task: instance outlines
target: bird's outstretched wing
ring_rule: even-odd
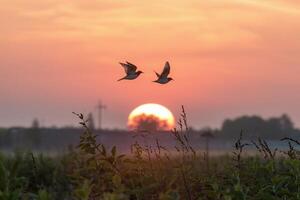
[[[137,68],[134,64],[128,62],[124,63],[119,62],[121,63],[120,64],[124,69],[126,74],[134,74],[136,72]]]
[[[160,78],[161,75],[155,71],[154,71],[158,79],[159,78]]]
[[[133,69],[134,69],[135,72],[137,70],[137,66],[127,61],[126,60],[127,65],[131,67]]]
[[[165,65],[163,71],[160,76],[162,79],[162,77],[167,78],[170,72],[170,65],[168,61],[165,63]]]

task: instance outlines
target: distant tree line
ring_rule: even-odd
[[[235,119],[229,119],[225,120],[218,135],[222,137],[229,138],[237,138],[242,130],[244,136],[248,138],[255,138],[260,137],[268,139],[279,139],[288,136],[294,137],[298,137],[300,131],[294,127],[293,123],[289,116],[285,114],[281,115],[283,116],[277,117],[273,117],[268,119],[264,119],[259,116],[245,116],[239,117]]]
[[[296,129],[292,121],[288,115],[285,114],[279,117],[273,117],[268,119],[264,119],[259,116],[243,116],[233,119],[226,119],[223,123],[220,129],[213,129],[207,128],[200,130],[190,129],[191,141],[196,145],[205,141],[227,140],[236,140],[242,130],[244,139],[255,139],[259,137],[268,140],[278,140],[288,136],[296,139],[300,139],[300,130]],[[9,129],[0,128],[0,149],[16,149],[20,148],[25,149],[47,150],[51,149],[58,150],[64,150],[70,145],[74,145],[79,141],[79,137],[82,132],[80,128],[71,127],[69,128],[42,128],[36,118],[30,128],[7,128]],[[95,133],[99,135],[98,139],[110,146],[116,145],[122,146],[123,150],[136,139],[132,137],[136,134],[136,131],[116,130],[102,130],[100,131],[95,129],[93,120],[90,120],[88,125]],[[139,130],[150,129],[150,132],[154,134],[154,137],[158,139],[163,143],[171,146],[172,136],[168,131],[158,132],[152,131],[161,125],[162,123],[152,119],[150,120],[139,120]],[[154,123],[159,123],[161,124],[152,124]]]

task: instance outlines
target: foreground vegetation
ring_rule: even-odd
[[[13,156],[0,156],[0,200],[31,199],[47,200],[52,199],[62,200],[67,199],[85,200],[89,199],[118,200],[158,200],[179,200],[222,199],[226,200],[235,199],[300,199],[300,155],[294,146],[300,145],[298,141],[288,138],[281,139],[289,144],[289,150],[283,151],[270,148],[267,142],[259,138],[251,143],[244,143],[241,134],[234,146],[232,154],[210,158],[208,152],[202,153],[198,152],[190,145],[185,111],[183,108],[182,117],[179,121],[179,129],[175,129],[172,133],[177,143],[173,150],[167,149],[157,141],[155,145],[148,144],[146,139],[141,143],[136,142],[131,146],[131,155],[120,155],[115,147],[108,150],[101,144],[97,143],[96,136],[90,130],[82,114],[77,114],[84,129],[80,142],[76,150],[72,150],[63,156],[52,158],[30,153],[17,153]],[[244,151],[251,145],[257,149],[257,156],[244,156]],[[146,137],[147,134],[143,133],[138,137]]]

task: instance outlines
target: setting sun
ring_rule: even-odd
[[[173,115],[171,111],[162,105],[150,103],[148,104],[144,104],[134,109],[130,114],[128,118],[128,125],[129,129],[142,129],[161,130],[169,130],[173,128],[175,124],[175,120]]]

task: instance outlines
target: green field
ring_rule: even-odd
[[[131,145],[131,154],[125,155],[119,154],[115,147],[108,149],[97,143],[96,136],[89,129],[83,116],[78,114],[81,124],[85,130],[76,149],[70,151],[62,156],[48,157],[27,152],[17,152],[12,156],[3,154],[0,158],[0,200],[37,199],[43,200],[54,199],[60,200],[67,199],[85,200],[89,199],[118,200],[193,200],[210,199],[215,200],[222,199],[226,200],[235,199],[259,199],[263,200],[270,199],[300,199],[300,161],[299,153],[296,148],[298,141],[286,137],[285,142],[289,143],[289,150],[283,151],[276,149],[271,149],[266,141],[259,139],[248,144],[244,143],[241,135],[233,146],[232,153],[222,156],[209,157],[209,152],[198,152],[190,145],[185,115],[179,122],[179,128],[171,132],[178,144],[172,149],[167,149],[159,144],[159,140],[155,145],[135,143]],[[257,156],[246,156],[244,153],[250,144],[257,149]]]

